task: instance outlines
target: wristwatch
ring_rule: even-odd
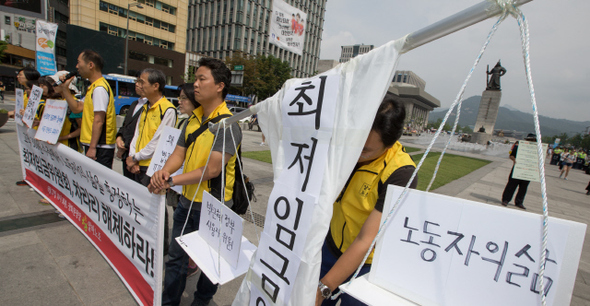
[[[138,161],[135,157],[135,155],[132,155],[132,161],[134,162],[138,162]]]
[[[332,292],[329,287],[322,283],[321,280],[320,280],[318,284],[318,287],[321,294],[324,299],[329,299],[332,294]]]
[[[171,176],[167,179],[167,183],[171,186],[169,187],[174,187],[175,185],[173,182],[173,177]]]

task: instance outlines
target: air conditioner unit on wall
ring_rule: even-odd
[[[146,41],[148,40],[144,41],[145,43],[149,45],[153,45],[153,42],[151,41]]]

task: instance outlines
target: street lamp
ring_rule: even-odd
[[[130,8],[134,6],[138,7],[139,9],[143,9],[143,7],[140,3],[136,2],[133,2],[128,4],[127,17],[127,24],[126,33],[125,44],[124,65],[124,74],[127,75],[128,73],[128,47],[129,37],[129,22]]]

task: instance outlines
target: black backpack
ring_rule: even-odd
[[[239,159],[236,160],[235,173],[235,177],[232,200],[233,200],[233,205],[231,208],[234,212],[240,215],[245,214],[247,211],[249,203],[248,199],[251,200],[257,201],[257,200],[254,194],[255,188],[254,184],[249,180],[249,177],[242,173],[241,169],[243,165],[242,160],[241,149],[241,145],[238,149],[238,155]]]
[[[250,178],[241,172],[242,165],[241,145],[239,145],[237,152],[239,157],[236,161],[235,170],[235,176],[232,199],[234,205],[230,208],[237,214],[242,215],[246,213],[248,208],[248,199],[251,200],[258,201],[257,200],[254,194],[255,188],[254,184],[248,179]],[[211,119],[211,120],[192,133],[187,138],[186,147],[189,147],[208,127],[208,123],[216,123],[220,121],[224,118],[230,117],[232,115],[224,114]],[[217,199],[221,199],[221,174],[217,177],[209,180],[210,193]],[[245,184],[246,189],[243,188]]]

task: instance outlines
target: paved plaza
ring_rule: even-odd
[[[15,124],[12,120],[0,129],[0,164],[2,168],[0,179],[0,267],[0,305],[136,305],[135,301],[114,271],[86,238],[66,220],[58,218],[53,207],[39,204],[40,196],[29,188],[16,186],[15,182],[22,179]],[[505,158],[491,157],[459,152],[449,152],[455,154],[487,159],[493,162],[464,177],[439,188],[433,192],[494,205],[501,206],[500,198],[512,166],[507,153]],[[559,178],[558,168],[547,163],[546,170],[550,216],[588,224],[590,219],[590,197],[584,193],[590,177],[579,170],[572,170],[567,181]],[[270,164],[244,158],[244,168],[255,184],[258,201],[253,204],[254,219],[244,223],[244,234],[253,244],[258,244],[258,235],[262,229],[268,196],[272,188],[273,172]],[[590,236],[587,229],[583,251],[580,262],[571,305],[590,305]],[[230,305],[242,281],[242,277],[220,287],[211,305]],[[537,214],[542,213],[540,184],[531,182],[524,204],[529,212]],[[261,133],[253,131],[244,131],[243,151],[268,150],[268,146],[260,146]],[[197,278],[193,275],[188,281],[181,305],[190,305]],[[8,98],[0,108],[14,109],[14,98]],[[422,147],[411,143],[412,137],[403,137],[402,144],[414,147]],[[121,172],[121,161],[115,161],[114,169]],[[513,201],[507,209],[515,209]]]

